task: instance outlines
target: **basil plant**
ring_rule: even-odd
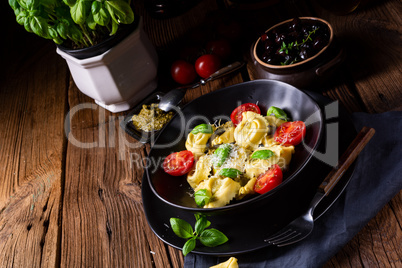
[[[47,39],[51,39],[57,44],[61,44],[66,40],[71,40],[73,48],[82,48],[91,46],[102,40],[105,36],[114,35],[117,31],[120,24],[131,24],[134,20],[134,14],[129,1],[131,0],[9,0],[9,4],[14,11],[17,22],[25,27],[26,31],[35,33],[39,36]]]

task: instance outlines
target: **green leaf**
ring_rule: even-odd
[[[251,156],[251,159],[268,159],[274,155],[274,154],[275,153],[270,150],[257,150],[259,151],[255,151]]]
[[[94,17],[93,17],[92,13],[90,13],[87,18],[86,21],[86,23],[91,30],[96,30],[97,23],[94,21]]]
[[[32,30],[30,24],[31,18],[28,16],[26,16],[24,22],[24,26],[26,31],[28,32],[32,32]]]
[[[111,30],[110,35],[114,35],[117,31],[118,27],[118,23],[114,20],[111,20],[112,26],[112,32]]]
[[[91,11],[95,22],[100,25],[102,26],[106,26],[109,22],[110,20],[110,16],[108,10],[100,3],[96,1],[92,4],[92,6]],[[94,4],[97,3],[99,4]]]
[[[177,218],[170,218],[170,223],[173,230],[175,234],[181,238],[187,239],[193,237],[193,229],[191,225],[187,222],[181,219]]]
[[[26,0],[27,10],[32,11],[38,8],[40,4],[41,4],[39,0]]]
[[[20,5],[17,0],[10,0],[8,1],[10,6],[14,11],[20,9],[21,6]]]
[[[195,248],[196,244],[196,238],[194,237],[190,239],[184,244],[182,251],[183,255],[185,256]]]
[[[27,10],[28,8],[27,0],[17,0],[20,6],[25,9]]]
[[[76,4],[77,0],[63,0],[64,3],[70,7],[72,7]]]
[[[83,35],[81,31],[78,27],[74,25],[70,25],[67,29],[67,35],[69,38],[75,42],[79,43],[82,42]]]
[[[222,144],[216,149],[213,155],[213,162],[214,166],[218,167],[222,166],[228,157],[231,149],[231,145],[229,144]]]
[[[89,2],[84,0],[77,0],[77,2],[72,6],[70,11],[71,13],[71,17],[75,23],[80,24],[84,24],[89,13],[90,6],[87,4],[91,2]]]
[[[207,204],[209,203],[211,197],[211,193],[206,189],[201,189],[196,192],[195,192],[194,196],[196,204],[200,207],[202,207]]]
[[[105,3],[106,7],[110,14],[113,20],[118,24],[122,23],[125,24],[131,24],[134,20],[134,14],[129,4],[121,0],[106,0]]]
[[[63,22],[59,22],[56,26],[56,29],[61,38],[66,39],[67,39],[67,27]]]
[[[30,21],[30,26],[33,32],[39,36],[44,37],[42,38],[50,39],[50,37],[48,29],[48,25],[47,20],[41,17],[33,16],[31,20]]]
[[[195,231],[198,235],[199,234],[206,228],[210,226],[208,225],[212,224],[207,220],[205,216],[201,216],[196,222],[195,227]]]
[[[59,37],[59,35],[57,31],[54,27],[48,27],[48,30],[49,36],[51,39],[55,39]]]
[[[213,129],[211,125],[207,124],[200,124],[193,128],[194,129],[190,132],[195,135],[199,133],[210,134],[214,133],[213,132]]]
[[[25,21],[29,18],[27,18],[28,12],[24,10],[22,10],[16,17],[16,21],[21,25],[25,25]]]
[[[272,114],[279,119],[286,121],[290,120],[289,119],[286,113],[281,109],[277,107],[273,106],[269,107],[269,108],[267,112],[267,115],[271,115]]]
[[[240,175],[241,175],[242,172],[240,170],[233,168],[224,168],[220,170],[218,174],[219,175],[226,177],[232,178],[232,179],[236,178]]]
[[[216,229],[212,228],[211,229],[207,229],[202,232],[199,237],[201,243],[206,246],[210,247],[214,247],[225,243],[228,241],[228,238],[220,231]]]

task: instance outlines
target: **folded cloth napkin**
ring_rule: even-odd
[[[280,248],[272,246],[253,252],[236,256],[240,268],[247,267],[267,267],[271,268],[278,267],[321,267],[363,228],[382,208],[388,202],[402,189],[402,136],[400,132],[402,128],[402,112],[396,111],[379,114],[353,113],[352,118],[358,132],[364,126],[373,127],[376,131],[374,136],[358,157],[355,171],[345,191],[327,212],[315,221],[314,231],[304,240],[298,243]],[[209,267],[225,261],[229,257],[215,257],[190,253],[185,258],[184,268],[197,267]]]

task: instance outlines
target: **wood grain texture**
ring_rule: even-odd
[[[0,75],[0,138],[0,267],[56,267],[59,263],[60,241],[61,200],[63,180],[64,158],[66,139],[64,135],[64,116],[67,109],[66,87],[68,70],[63,60],[58,57],[53,44],[34,35],[26,32],[24,28],[16,23],[14,14],[5,1],[1,3],[1,14],[0,19],[5,28],[0,56],[2,64]]]
[[[0,72],[0,216],[0,267],[184,267],[182,251],[163,244],[148,226],[142,206],[141,189],[144,159],[151,148],[138,142],[123,132],[119,125],[125,113],[113,114],[101,108],[77,89],[62,58],[56,54],[54,44],[29,33],[15,22],[15,16],[4,0],[0,5],[0,19],[6,27],[3,32],[5,39],[0,55],[1,61],[7,64]],[[339,100],[351,112],[359,111],[378,112],[401,109],[401,2],[396,0],[375,2],[349,15],[338,16],[323,10],[310,1],[279,1],[277,5],[264,8],[230,10],[232,16],[243,21],[245,30],[240,46],[247,60],[248,48],[259,33],[280,20],[299,15],[314,15],[322,17],[332,23],[348,54],[348,59],[332,84],[327,85],[323,93],[330,98]],[[401,267],[402,251],[402,192],[398,193],[356,236],[327,263],[324,267]],[[219,8],[221,1],[204,0],[186,14],[166,20],[159,20],[149,17],[144,10],[144,0],[135,2],[137,12],[143,15],[144,27],[161,56],[160,75],[160,87],[166,90],[173,86],[168,76],[169,61],[176,56],[177,45],[197,27],[202,26],[211,19],[211,13]],[[248,80],[244,72],[234,74],[187,92],[184,103],[220,88]]]
[[[357,93],[364,104],[366,110],[371,113],[377,113],[395,109],[402,105],[402,50],[401,46],[402,26],[402,19],[400,15],[402,11],[402,5],[400,1],[372,1],[369,5],[363,6],[353,13],[345,15],[336,15],[322,9],[315,5],[315,11],[318,16],[323,18],[330,22],[334,29],[335,34],[339,39],[347,54],[344,71],[349,73],[355,85],[349,89],[353,93]]]

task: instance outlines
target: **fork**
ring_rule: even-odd
[[[320,185],[307,210],[305,213],[294,220],[285,227],[263,241],[271,245],[275,245],[279,247],[289,245],[300,241],[307,237],[312,231],[314,227],[314,223],[313,214],[314,210],[323,198],[328,195],[346,171],[354,161],[375,133],[374,128],[363,127],[344,153],[342,155],[338,162],[337,166],[335,166]]]

